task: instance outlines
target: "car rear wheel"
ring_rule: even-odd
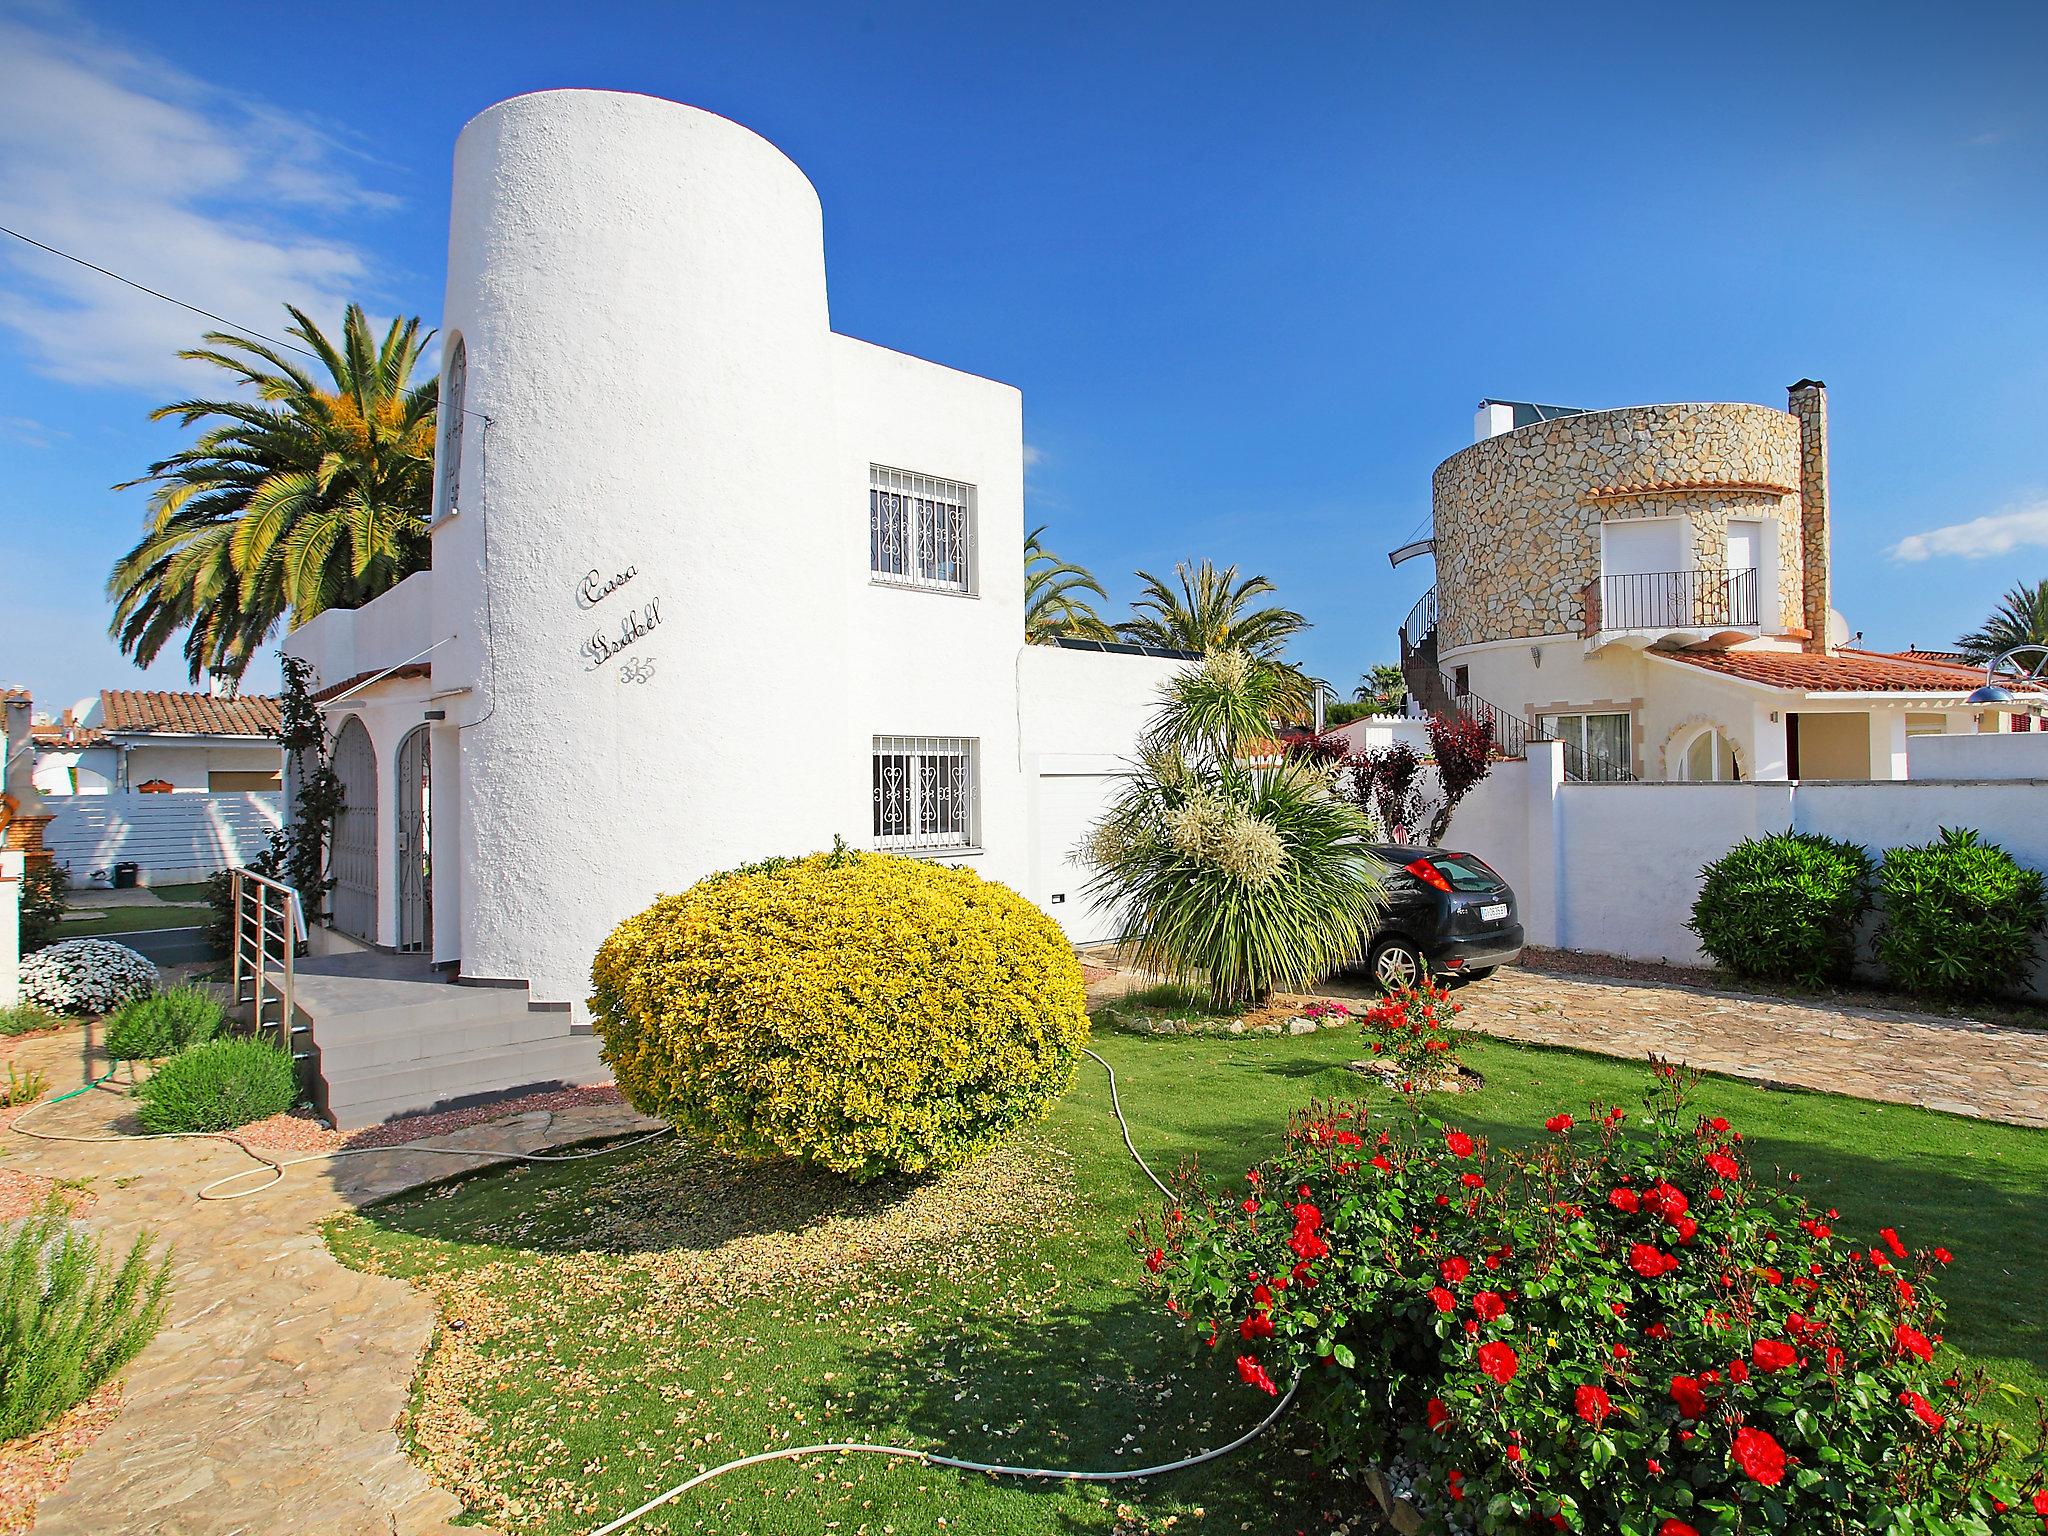
[[[1421,953],[1411,942],[1402,938],[1387,938],[1378,942],[1371,951],[1369,967],[1374,983],[1383,990],[1392,990],[1398,987],[1419,985],[1425,976],[1425,965]]]

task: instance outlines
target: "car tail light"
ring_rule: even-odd
[[[1447,893],[1452,890],[1451,884],[1441,872],[1425,857],[1419,857],[1404,867],[1404,872],[1431,887]]]

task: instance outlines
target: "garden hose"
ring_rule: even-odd
[[[756,1465],[823,1454],[873,1455],[995,1476],[1040,1480],[1104,1483],[1138,1480],[1188,1469],[1231,1455],[1269,1429],[1289,1407],[1301,1384],[1297,1376],[1263,1419],[1237,1438],[1221,1446],[1168,1462],[1141,1468],[1102,1470],[1032,1468],[988,1463],[903,1447],[859,1442],[829,1442],[758,1453],[716,1465],[672,1487],[625,1514],[589,1532],[587,1536],[611,1536],[678,1497],[725,1474]],[[1177,1196],[1157,1177],[1136,1148],[1121,1108],[1115,1071],[1105,1059],[1084,1046],[1084,1053],[1103,1067],[1108,1077],[1112,1108],[1131,1158],[1152,1184],[1170,1201]]]

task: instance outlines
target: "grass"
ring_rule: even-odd
[[[211,909],[204,906],[122,906],[103,909],[95,917],[80,919],[67,918],[60,922],[54,936],[57,940],[90,937],[101,937],[143,931],[204,926],[211,919]],[[89,897],[79,905],[90,911]]]
[[[204,905],[208,903],[210,890],[209,881],[192,882],[154,885],[147,887],[160,901],[175,904]]]
[[[447,1321],[422,1371],[408,1428],[416,1453],[490,1519],[525,1531],[584,1531],[706,1465],[773,1446],[870,1437],[993,1461],[1109,1468],[1164,1460],[1229,1439],[1261,1412],[1218,1356],[1197,1354],[1144,1290],[1122,1232],[1154,1199],[1118,1141],[1103,1073],[1090,1063],[1046,1126],[946,1184],[858,1192],[791,1167],[746,1168],[674,1140],[585,1162],[488,1173],[418,1192],[331,1224],[328,1240],[344,1261],[428,1286]],[[2048,1134],[1858,1101],[1708,1080],[1698,1102],[1746,1131],[1756,1164],[1797,1167],[1814,1202],[1841,1208],[1841,1228],[1868,1235],[1894,1224],[1913,1242],[1952,1247],[1950,1340],[1997,1376],[2034,1392],[2048,1386],[2048,1328],[2038,1307],[2048,1215]],[[686,1497],[633,1529],[654,1531],[1107,1533],[1268,1531],[1327,1527],[1305,1449],[1284,1424],[1260,1452],[1153,1483],[1102,1488],[1005,1482],[868,1458],[751,1468]],[[1224,1178],[1271,1149],[1285,1113],[1313,1097],[1385,1098],[1343,1067],[1359,1051],[1353,1030],[1296,1037],[1097,1036],[1096,1048],[1116,1067],[1135,1142],[1162,1172],[1188,1156]],[[1531,1140],[1554,1109],[1639,1100],[1644,1073],[1632,1063],[1476,1040],[1463,1053],[1487,1085],[1449,1106],[1460,1125],[1505,1140]]]
[[[10,1037],[62,1027],[74,1021],[43,1009],[34,1004],[23,1002],[0,1010],[0,1037]]]

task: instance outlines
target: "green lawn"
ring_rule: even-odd
[[[88,895],[74,904],[81,909],[99,911],[99,916],[80,920],[66,919],[59,924],[55,939],[108,936],[141,931],[206,926],[212,915],[210,907],[183,905],[125,906],[93,909]]]
[[[421,1377],[410,1427],[415,1452],[487,1517],[520,1530],[582,1532],[708,1464],[768,1448],[831,1439],[878,1439],[995,1461],[1099,1467],[1162,1461],[1231,1437],[1262,1411],[1217,1355],[1191,1359],[1183,1335],[1141,1289],[1122,1231],[1152,1200],[1119,1143],[1102,1071],[1086,1061],[1077,1087],[1046,1125],[945,1184],[858,1193],[792,1168],[750,1169],[671,1140],[585,1163],[487,1174],[415,1193],[331,1225],[329,1242],[345,1262],[414,1278],[434,1291],[446,1321]],[[2002,1378],[2041,1391],[2048,1368],[2048,1331],[2039,1306],[2048,1229],[2048,1134],[1844,1099],[1707,1082],[1699,1104],[1746,1131],[1756,1163],[1798,1167],[1816,1204],[1839,1206],[1847,1231],[1896,1225],[1911,1242],[1952,1247],[1950,1340]],[[1164,1481],[1107,1488],[1008,1483],[871,1458],[770,1465],[735,1474],[646,1519],[635,1531],[1133,1533],[1165,1529],[1226,1532],[1326,1529],[1310,1460],[1284,1427],[1255,1452]],[[1221,1178],[1269,1150],[1285,1113],[1312,1098],[1374,1093],[1341,1065],[1357,1053],[1355,1030],[1303,1037],[1140,1037],[1105,1031],[1096,1046],[1117,1068],[1134,1139],[1161,1171],[1192,1155]],[[1553,1109],[1639,1100],[1642,1070],[1593,1056],[1474,1041],[1463,1055],[1488,1078],[1483,1092],[1454,1101],[1457,1122],[1500,1139],[1526,1138]]]

